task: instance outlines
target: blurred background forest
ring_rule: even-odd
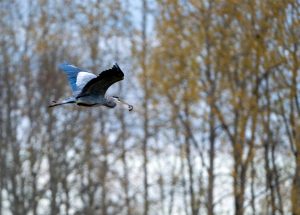
[[[0,181],[0,215],[75,214],[128,215],[277,214],[300,214],[300,48],[300,0],[140,0],[83,1],[77,0],[0,0],[0,7]],[[70,95],[70,91],[65,75],[58,70],[58,64],[66,60],[76,65],[98,73],[118,62],[125,74],[125,80],[113,86],[108,93],[117,94],[135,107],[131,113],[123,109],[85,108],[70,106],[47,109],[50,100]]]

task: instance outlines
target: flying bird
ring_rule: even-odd
[[[64,63],[59,65],[59,69],[66,73],[73,95],[59,102],[53,101],[49,107],[53,107],[61,105],[70,104],[76,104],[80,106],[92,107],[95,106],[105,106],[109,108],[114,108],[119,103],[126,105],[126,106],[130,112],[133,108],[133,106],[128,104],[120,99],[118,96],[109,96],[105,94],[108,88],[115,83],[124,79],[124,74],[116,62],[111,69],[106,70],[102,72],[97,76],[85,70],[68,63]]]

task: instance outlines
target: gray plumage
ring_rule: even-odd
[[[80,106],[88,106],[86,107],[100,106],[102,105],[107,107],[112,108],[116,107],[117,103],[122,103],[128,106],[129,112],[134,108],[125,102],[120,100],[119,97],[113,96],[107,96],[106,93],[109,87],[115,83],[124,79],[124,74],[116,63],[111,69],[106,70],[102,72],[97,76],[73,65],[66,63],[59,65],[59,67],[63,72],[65,72],[68,78],[73,94],[72,96],[65,99],[60,102],[53,101],[53,103],[48,107],[53,107],[66,104],[73,104],[75,103]]]

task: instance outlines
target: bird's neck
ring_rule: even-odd
[[[107,101],[114,101],[113,97],[108,95],[105,95],[104,99]]]
[[[113,97],[109,96],[105,96],[104,99],[105,99],[105,103],[107,107],[113,108],[117,105]]]

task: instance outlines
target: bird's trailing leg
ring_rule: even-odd
[[[49,108],[61,105],[75,103],[76,101],[76,99],[72,97],[68,97],[70,98],[67,98],[60,102],[53,101],[51,102],[53,103],[48,106]]]

